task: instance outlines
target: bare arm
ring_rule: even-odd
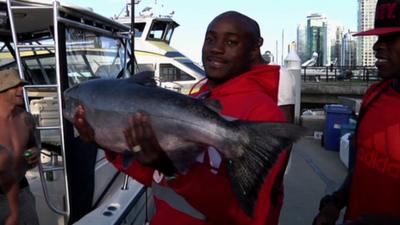
[[[18,197],[19,193],[19,183],[17,182],[13,182],[10,187],[6,190],[6,194],[10,211],[10,213],[7,218],[5,222],[5,225],[16,225],[18,224],[19,212],[19,201]]]
[[[13,171],[13,160],[11,152],[4,147],[5,146],[0,145],[0,187],[6,195],[10,210],[10,214],[8,216],[6,220],[5,225],[14,225],[18,224],[19,212],[18,208],[19,208],[18,196],[19,190],[19,185],[15,175]]]
[[[8,184],[15,182],[15,177],[13,171],[13,161],[12,152],[8,150],[8,149],[1,145],[0,146],[0,184],[2,189],[6,192],[10,185]]]
[[[31,168],[35,166],[36,166],[39,161],[40,153],[39,145],[40,141],[40,133],[36,129],[36,125],[34,119],[32,115],[28,113],[26,117],[25,116],[25,121],[26,125],[29,127],[29,139],[27,145],[27,151],[30,152],[30,156],[25,157],[28,164]]]

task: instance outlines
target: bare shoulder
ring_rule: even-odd
[[[33,129],[35,126],[35,121],[33,115],[30,113],[21,108],[20,110],[19,108],[18,116],[19,120],[23,121],[24,125],[28,127]]]

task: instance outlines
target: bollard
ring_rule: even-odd
[[[300,122],[300,118],[301,98],[301,82],[302,84],[301,75],[301,61],[295,50],[291,48],[289,53],[286,57],[285,59],[285,63],[284,67],[293,75],[294,79],[294,84],[295,104],[295,108],[294,112],[295,118],[294,117],[295,124],[299,124]]]

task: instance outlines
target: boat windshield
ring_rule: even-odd
[[[174,30],[176,26],[176,24],[172,22],[160,21],[154,20],[149,32],[148,37],[148,39],[153,40],[159,41],[163,41],[169,44]]]
[[[116,78],[125,65],[124,61],[125,50],[123,44],[119,39],[101,35],[88,31],[79,30],[74,28],[66,28],[66,41],[67,63],[67,68],[69,84],[71,86],[86,80],[98,78]],[[26,79],[32,84],[56,84],[56,63],[54,53],[54,48],[45,48],[25,49],[21,51],[21,55],[23,62],[26,66],[27,70],[27,74]],[[12,68],[17,69],[17,64],[11,54],[6,47],[0,47],[0,69],[7,68]],[[41,40],[39,44],[52,44],[50,40]],[[2,42],[0,46],[6,46]]]
[[[125,50],[120,40],[109,37],[99,35],[88,31],[84,31],[72,28],[67,28],[66,31],[67,65],[70,84],[75,84],[85,80],[97,78],[116,78],[120,71],[123,70],[125,64],[124,61]]]

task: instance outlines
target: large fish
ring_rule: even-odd
[[[118,152],[122,152],[128,149],[122,130],[127,127],[129,117],[139,111],[147,113],[152,123],[153,129],[160,144],[179,171],[185,170],[194,161],[202,146],[211,146],[219,150],[228,161],[228,170],[233,189],[243,209],[250,215],[252,214],[260,186],[282,150],[299,138],[304,132],[302,127],[286,123],[252,122],[238,120],[230,121],[221,116],[207,105],[218,105],[216,104],[206,104],[201,100],[161,88],[157,87],[150,73],[143,72],[126,79],[103,79],[88,81],[77,85],[64,92],[65,103],[64,114],[65,118],[72,121],[77,105],[81,104],[85,109],[87,122],[95,129],[95,141],[102,148]]]

